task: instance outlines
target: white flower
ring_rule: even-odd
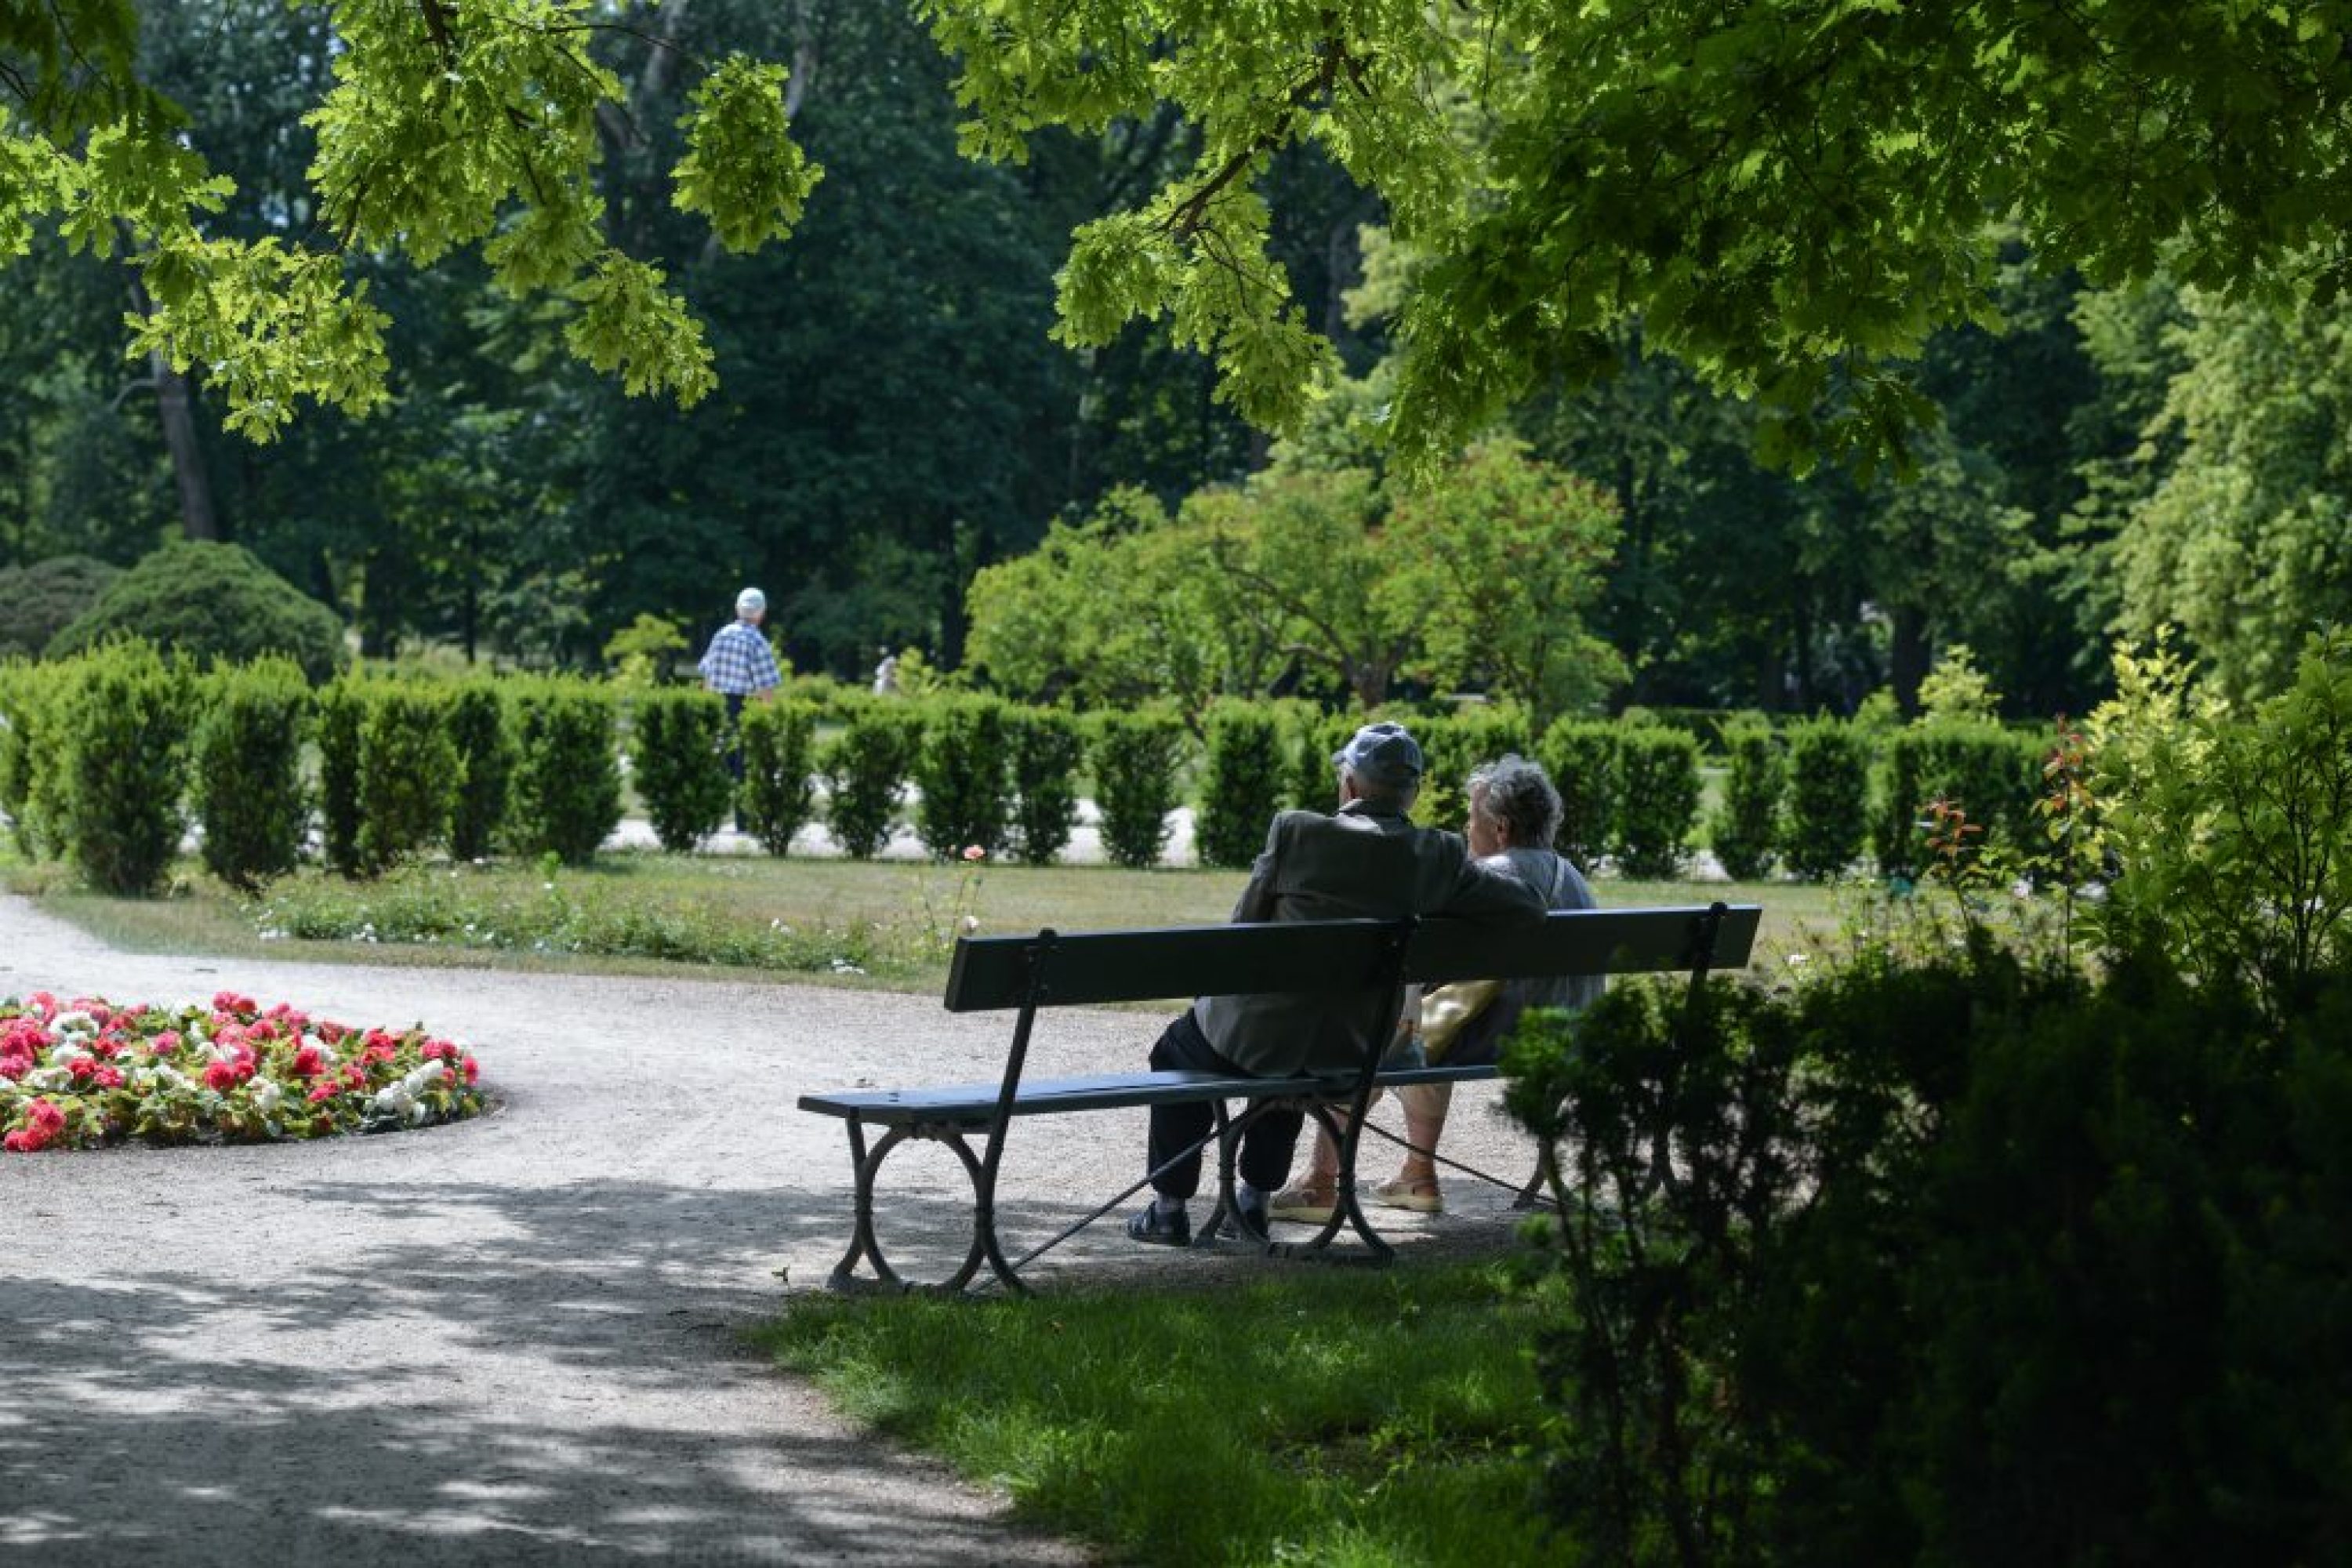
[[[315,1033],[306,1033],[300,1037],[299,1046],[316,1050],[326,1064],[334,1066],[340,1062],[340,1056],[328,1042]]]
[[[431,1107],[423,1103],[418,1103],[411,1107],[407,1114],[410,1123],[414,1126],[423,1127],[429,1120],[431,1115]]]
[[[36,1068],[26,1073],[21,1081],[25,1087],[39,1091],[62,1091],[70,1088],[73,1081],[71,1073],[62,1065]]]
[[[2031,878],[2021,877],[2011,884],[2009,890],[2013,898],[2021,900],[2031,899],[2035,891]]]
[[[2107,889],[2105,884],[2095,880],[2085,884],[2077,889],[2077,897],[2084,901],[2094,903],[2103,902],[2107,895]]]
[[[1796,952],[1787,955],[1786,962],[1791,966],[1801,966],[1810,962],[1810,955],[1802,952]]]
[[[278,1109],[282,1100],[282,1091],[276,1081],[267,1079],[256,1079],[250,1092],[250,1098],[255,1107],[266,1115]]]
[[[437,1058],[425,1063],[406,1075],[401,1081],[401,1087],[411,1096],[421,1095],[431,1086],[447,1076],[446,1062]]]
[[[94,1018],[88,1011],[75,1010],[59,1014],[50,1024],[51,1030],[58,1034],[72,1033],[97,1034],[98,1026]]]
[[[414,1096],[404,1080],[387,1086],[373,1096],[372,1106],[374,1110],[388,1115],[406,1115],[415,1104]]]

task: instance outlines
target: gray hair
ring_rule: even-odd
[[[1393,806],[1399,813],[1409,812],[1420,794],[1419,783],[1402,786],[1371,777],[1343,762],[1334,768],[1337,779],[1343,784],[1352,782],[1356,795],[1360,798]]]
[[[1472,771],[1465,787],[1472,801],[1482,801],[1486,815],[1507,830],[1513,847],[1550,848],[1564,812],[1560,796],[1540,765],[1514,754],[1507,754]]]

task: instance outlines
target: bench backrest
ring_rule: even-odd
[[[1206,994],[1351,991],[1381,985],[1393,972],[1396,943],[1404,942],[1402,979],[1420,982],[1738,968],[1746,963],[1761,915],[1758,905],[1559,911],[1538,922],[1506,927],[1444,920],[1391,922],[1368,920],[1205,926],[958,940],[944,1000],[950,1012],[1124,1002]],[[1032,995],[1031,976],[1044,963],[1043,994]]]

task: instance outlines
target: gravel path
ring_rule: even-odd
[[[41,989],[175,1005],[227,987],[356,1025],[419,1023],[476,1048],[499,1109],[457,1127],[318,1144],[0,1157],[0,1558],[48,1564],[580,1563],[652,1557],[728,1563],[1081,1562],[1082,1553],[1008,1525],[1002,1501],[862,1436],[741,1342],[739,1332],[824,1278],[847,1239],[849,1179],[839,1125],[793,1109],[802,1091],[856,1083],[992,1079],[1007,1037],[1003,1019],[950,1016],[927,998],[803,986],[197,960],[120,954],[15,898],[0,898],[0,995]],[[1140,1164],[1140,1112],[1031,1123],[1005,1159],[1004,1230],[1040,1239],[1123,1186]],[[892,1159],[880,1228],[895,1261],[912,1273],[961,1254],[952,1158],[917,1144]],[[1265,1265],[1227,1253],[1137,1250],[1104,1225],[1042,1264],[1037,1282],[1208,1276]],[[1139,1062],[1161,1019],[1147,1013],[1071,1012],[1041,1025],[1033,1069],[1045,1074]],[[1400,1244],[1495,1245],[1503,1197],[1451,1183],[1455,1214],[1396,1219]],[[1458,1107],[1448,1152],[1510,1174],[1528,1163],[1482,1086]]]

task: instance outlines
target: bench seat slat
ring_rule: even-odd
[[[1270,1079],[1186,1071],[1140,1071],[1030,1080],[1020,1085],[1013,1111],[1017,1116],[1228,1099],[1256,1099],[1304,1095],[1345,1098],[1352,1085],[1348,1079],[1305,1077]],[[995,1113],[1001,1086],[992,1082],[891,1089],[855,1090],[802,1096],[797,1104],[803,1110],[887,1125],[929,1122],[986,1123]],[[1394,1087],[1494,1078],[1496,1068],[1486,1066],[1411,1068],[1380,1074],[1379,1082]]]

